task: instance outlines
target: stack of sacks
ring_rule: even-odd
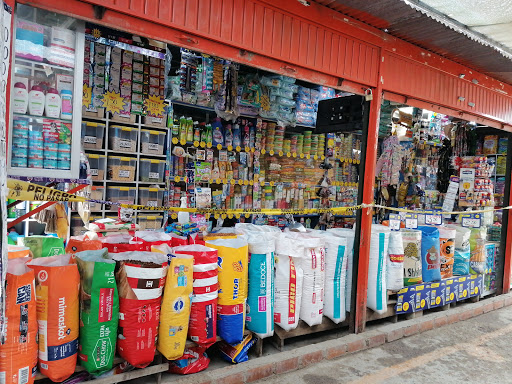
[[[335,235],[336,236],[346,238],[347,246],[346,250],[347,254],[347,270],[346,274],[345,295],[346,300],[345,305],[346,312],[350,312],[351,308],[352,286],[353,264],[353,251],[354,245],[355,233],[354,229],[342,228],[334,228],[330,229],[327,229],[327,232]]]
[[[422,264],[421,253],[422,231],[411,229],[402,229],[400,232],[402,239],[404,251],[404,286],[419,284],[422,282]]]
[[[114,274],[115,262],[108,258],[108,252],[106,248],[101,250],[92,250],[76,252],[76,260],[80,275],[80,334],[79,357],[81,364],[89,373],[98,374],[112,369],[116,344],[119,313],[119,304],[117,287]]]
[[[260,79],[261,84],[269,88],[269,96],[271,104],[271,107],[269,111],[260,110],[261,117],[268,118],[273,118],[286,123],[290,123],[294,122],[295,118],[294,110],[295,106],[294,94],[298,91],[298,87],[295,83],[296,79],[281,75],[274,75],[272,76],[264,76]]]
[[[470,242],[471,230],[460,226],[452,225],[454,226],[448,226],[456,231],[455,238],[454,264],[453,267],[453,275],[465,275],[469,274],[470,266],[469,267],[471,254],[470,251]]]
[[[104,218],[88,224],[88,232],[85,233],[85,236],[92,240],[96,240],[102,237],[106,237],[113,232],[133,235],[133,232],[139,229],[139,225],[112,219]]]
[[[218,319],[217,328],[219,336],[228,343],[233,344],[240,343],[243,339],[244,335],[246,304],[248,288],[248,245],[245,239],[234,234],[229,234],[225,235],[207,235],[205,245],[218,251],[218,257],[217,262],[219,290],[218,298],[217,315]]]
[[[193,256],[184,254],[173,254],[171,248],[166,244],[161,245],[152,246],[152,252],[157,252],[165,254],[170,258],[169,265],[162,302],[157,349],[167,360],[174,360],[179,358],[184,354],[188,329],[191,306],[191,299],[193,287]]]
[[[123,252],[113,255],[113,259],[118,263],[116,278],[119,295],[119,329],[117,349],[121,357],[133,366],[139,368],[145,367],[153,361],[156,348],[156,342],[160,315],[161,299],[167,273],[168,259],[166,255],[161,253],[136,251],[138,252]]]
[[[373,224],[371,229],[370,250],[367,294],[367,307],[380,314],[386,313],[387,305],[386,262],[389,244],[390,230],[388,227],[381,225]]]
[[[301,260],[304,256],[304,248],[301,242],[289,236],[285,233],[280,233],[276,240],[275,263],[275,287],[274,310],[274,322],[287,332],[296,328],[298,324],[300,311],[303,285],[303,273],[301,265]]]
[[[37,366],[38,344],[37,338],[38,330],[38,324],[36,310],[35,276],[33,270],[27,267],[26,263],[30,261],[30,257],[16,257],[7,262],[5,315],[8,320],[5,324],[5,340],[0,345],[0,377],[3,377],[3,382],[8,384],[23,383],[30,384],[34,382],[35,371]]]
[[[201,345],[208,346],[216,342],[217,334],[217,310],[218,288],[218,272],[217,268],[218,252],[216,249],[197,244],[192,245],[173,247],[173,254],[177,255],[184,254],[193,256],[194,261],[193,270],[193,291],[188,333],[190,339],[195,342]]]
[[[74,373],[77,360],[79,329],[79,291],[80,279],[77,264],[70,264],[70,255],[58,255],[50,257],[45,257],[32,260],[26,265],[34,270],[36,281],[37,318],[39,329],[39,371],[56,383],[64,381]]]
[[[100,250],[104,247],[100,240],[90,240],[84,235],[80,235],[82,236],[71,237],[66,244],[65,253],[71,255],[72,260],[75,260],[76,253],[89,250]]]
[[[275,241],[278,229],[268,226],[243,225],[238,224],[235,229],[243,234],[247,238],[249,255],[249,272],[247,316],[247,328],[261,338],[272,336],[274,332],[274,261]]]
[[[18,258],[33,257],[32,253],[28,247],[12,245],[8,245],[7,250],[8,248],[8,260],[10,260]]]
[[[316,123],[316,118],[318,103],[319,91],[300,86],[298,89],[296,100],[296,119],[298,124],[310,126],[314,126]]]

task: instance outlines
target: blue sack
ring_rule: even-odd
[[[440,264],[440,242],[439,231],[436,227],[430,226],[421,226],[417,228],[422,232],[421,250],[422,268],[422,276],[423,282],[441,281]]]
[[[453,275],[455,276],[468,275],[470,271],[470,250],[463,250],[455,249],[454,254],[454,260]]]

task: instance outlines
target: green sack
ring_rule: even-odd
[[[76,259],[80,275],[80,334],[79,357],[81,364],[89,373],[98,374],[111,369],[113,365],[117,335],[119,304],[117,287],[114,273],[115,261],[107,259],[108,253],[107,248],[100,250],[77,252]]]
[[[29,236],[25,237],[18,237],[18,245],[28,247],[31,251],[34,258],[55,256],[56,255],[60,255],[65,253],[63,240],[61,238],[52,236]]]

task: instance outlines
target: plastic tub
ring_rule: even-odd
[[[105,129],[105,124],[98,123],[92,122],[82,122],[82,129],[81,133],[82,143],[83,147],[87,149],[103,149],[103,144]]]
[[[141,205],[153,207],[157,207],[162,205],[164,191],[162,189],[156,188],[143,187],[139,187],[139,204]]]
[[[148,154],[163,155],[165,142],[166,133],[152,130],[141,130],[141,147],[140,151],[144,154]]]
[[[135,177],[135,172],[137,160],[133,158],[125,157],[109,156],[107,159],[107,176],[108,180],[117,181],[134,181]]]
[[[162,225],[162,216],[160,215],[138,215],[137,220],[140,227],[140,230],[143,230],[160,229]]]
[[[140,168],[139,169],[139,173],[140,181],[145,182],[149,182],[162,183],[164,179],[165,164],[165,160],[143,159],[141,157],[139,164]]]
[[[116,203],[121,202],[130,204],[134,204],[135,202],[136,188],[132,187],[108,186],[106,191],[107,201]],[[118,211],[118,206],[112,204],[111,211]]]
[[[109,127],[109,141],[110,149],[117,151],[130,152],[136,152],[137,148],[137,128],[133,128],[125,127],[117,125],[114,125]]]
[[[104,200],[104,187],[102,186],[92,186],[91,192],[90,194],[90,198],[96,200]],[[100,212],[102,209],[102,204],[93,202],[89,202],[90,211],[93,212]]]
[[[104,180],[104,175],[106,167],[106,163],[107,157],[104,155],[88,154],[88,159],[90,167],[91,177],[92,180],[100,181]]]

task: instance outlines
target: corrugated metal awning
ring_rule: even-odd
[[[316,0],[314,1],[360,21],[385,31],[392,35],[498,79],[512,84],[512,0],[465,0],[457,2],[450,0],[426,0],[422,2],[410,0],[384,0],[372,1],[350,0]]]

